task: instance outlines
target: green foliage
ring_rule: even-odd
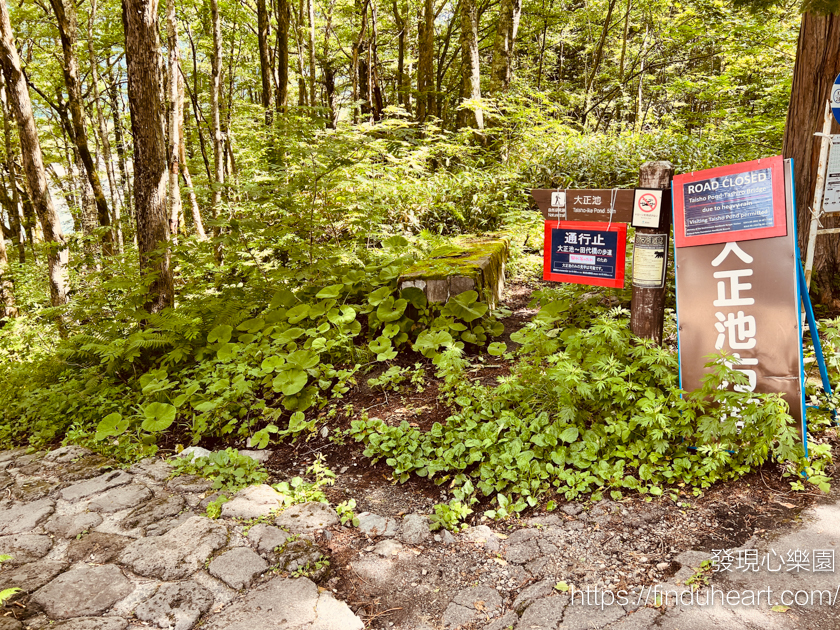
[[[319,454],[314,461],[307,469],[307,475],[315,478],[314,482],[308,482],[300,477],[295,477],[288,481],[281,482],[273,486],[283,497],[280,505],[287,506],[301,503],[314,502],[329,503],[323,489],[334,484],[335,474],[325,465],[323,456]]]
[[[343,526],[348,523],[357,528],[359,524],[359,518],[355,515],[356,499],[350,499],[339,503],[336,507],[336,511]]]
[[[394,428],[377,419],[352,421],[350,433],[366,445],[365,454],[375,460],[384,458],[400,482],[415,474],[452,486],[455,500],[467,505],[478,495],[493,497],[496,506],[484,513],[491,518],[505,518],[537,504],[542,496],[556,491],[569,500],[590,493],[633,491],[659,497],[667,486],[680,485],[704,489],[717,481],[740,476],[772,457],[797,463],[796,471],[806,462],[781,397],[729,391],[726,383],[742,383],[745,376],[732,369],[725,356],[714,357],[701,390],[690,394],[678,390],[676,357],[669,350],[638,342],[629,331],[627,313],[616,309],[606,312],[584,330],[571,325],[579,315],[565,303],[546,302],[539,317],[510,338],[521,344],[514,370],[495,387],[475,384],[463,376],[469,364],[455,347],[439,354],[438,375],[445,379],[444,397],[458,409],[454,415],[425,433],[404,423]],[[815,454],[808,480],[819,485],[826,480],[817,471],[826,464],[827,449]],[[438,519],[452,517],[441,507]]]
[[[173,476],[191,474],[204,477],[213,481],[213,490],[223,490],[233,493],[248,486],[262,484],[268,479],[268,473],[260,463],[250,457],[240,454],[236,449],[228,448],[221,451],[212,452],[209,456],[203,457],[184,456],[175,458],[172,463]],[[221,502],[217,507],[221,508]]]
[[[454,500],[447,504],[443,503],[435,505],[435,513],[430,518],[430,529],[434,531],[441,528],[457,532],[467,527],[467,524],[462,522],[474,511],[458,500]]]
[[[218,498],[208,503],[206,509],[206,517],[213,519],[218,519],[221,515],[222,505],[230,500],[225,494],[220,494]]]

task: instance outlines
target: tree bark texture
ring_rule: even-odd
[[[0,327],[3,319],[17,316],[13,288],[13,283],[9,273],[9,268],[7,252],[5,241],[5,235],[0,228]],[[2,213],[0,213],[0,225],[3,222]]]
[[[258,23],[257,27],[259,54],[260,58],[261,92],[261,102],[265,112],[265,120],[267,125],[271,125],[273,120],[273,108],[272,71],[268,45],[269,37],[269,19],[266,4],[266,0],[257,0],[257,13]]]
[[[218,0],[210,0],[213,37],[213,46],[211,58],[211,94],[210,92],[214,157],[212,208],[213,218],[217,216],[222,197],[222,190],[224,183],[224,139],[222,134],[220,108],[222,57],[223,53],[222,48],[221,23],[218,7]]]
[[[480,63],[478,39],[478,20],[475,0],[461,0],[461,51],[463,68],[461,96],[463,100],[477,100],[481,99],[480,78]],[[484,128],[483,113],[481,109],[460,109],[458,113],[458,123],[460,127],[467,126],[482,129]]]
[[[435,16],[433,0],[424,0],[423,10],[418,29],[418,47],[419,51],[418,72],[417,120],[422,123],[427,117],[436,115],[435,109],[436,99],[434,93],[435,82],[434,69],[434,20]]]
[[[178,33],[175,9],[175,0],[168,0],[167,13],[168,67],[169,74],[168,97],[169,102],[168,113],[168,133],[169,145],[168,150],[169,166],[169,227],[171,236],[175,242],[181,228],[182,204],[179,183],[180,169],[179,165],[183,118],[183,91],[178,42]]]
[[[316,79],[315,46],[315,17],[314,0],[307,0],[309,34],[308,45],[309,63],[310,85],[310,98],[309,96],[310,105],[313,109],[313,117],[315,114],[314,109],[317,103],[316,90],[317,86]]]
[[[10,226],[17,237],[18,259],[20,264],[26,264],[26,235],[24,229],[24,220],[20,213],[21,203],[17,185],[17,169],[15,161],[15,154],[12,147],[11,136],[11,127],[10,120],[13,115],[10,108],[6,83],[2,79],[2,72],[0,72],[0,81],[2,85],[0,92],[0,99],[2,99],[4,137],[7,173],[8,173],[11,195],[11,200],[13,208],[9,210]]]
[[[494,43],[490,82],[490,91],[494,95],[508,87],[512,79],[513,57],[513,52],[521,14],[522,0],[502,0]]]
[[[55,307],[65,304],[68,298],[67,275],[68,252],[59,217],[49,193],[42,153],[38,137],[26,80],[21,70],[20,60],[16,49],[7,6],[5,0],[0,0],[0,63],[5,77],[11,104],[18,126],[24,168],[32,204],[43,226],[44,238],[50,246],[48,252],[48,262],[51,302]]]
[[[831,87],[840,70],[840,15],[822,16],[806,13],[802,17],[784,138],[783,156],[794,160],[794,171],[797,211],[797,235],[801,253],[805,255],[815,191],[814,187],[819,159],[821,138],[813,134],[822,131],[823,119],[826,102],[831,97]],[[840,302],[836,291],[832,289],[831,279],[840,271],[840,234],[825,234],[817,237],[811,287],[819,289],[821,302],[831,304]],[[825,215],[821,222],[825,228],[840,227],[840,215]],[[833,120],[831,134],[840,133],[840,125]]]
[[[96,0],[91,0],[90,16],[88,26],[88,52],[91,71],[91,85],[97,120],[99,136],[101,144],[103,161],[105,165],[109,184],[109,189],[115,229],[116,242],[120,253],[124,253],[124,242],[119,199],[108,131],[100,99],[98,62],[94,45],[93,25],[97,6]]]
[[[75,52],[76,34],[75,6],[70,2],[65,8],[64,0],[50,0],[56,17],[64,57],[63,72],[68,95],[68,101],[73,133],[71,137],[78,150],[84,169],[84,173],[91,186],[96,207],[99,226],[110,228],[111,222],[109,208],[101,184],[96,166],[89,147],[83,112],[81,88],[78,73],[78,63]],[[102,252],[107,255],[114,253],[114,240],[112,232],[109,228],[102,236]]]
[[[157,0],[123,0],[122,5],[128,87],[129,106],[134,143],[134,197],[137,220],[137,237],[141,272],[154,274],[145,308],[152,314],[174,304],[174,287],[168,247],[169,235],[169,220],[166,209],[167,175],[166,160],[166,148],[162,126],[163,105],[160,98],[162,78],[158,56],[160,49]]]
[[[281,113],[285,112],[288,102],[289,62],[289,44],[290,6],[288,0],[277,0],[277,25],[276,45],[277,83],[276,110]]]

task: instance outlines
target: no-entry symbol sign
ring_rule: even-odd
[[[632,226],[638,228],[658,228],[660,223],[660,217],[663,191],[656,189],[636,189],[634,197]]]
[[[658,201],[654,195],[650,193],[645,193],[641,195],[638,202],[639,208],[641,212],[649,213],[654,211],[658,206]]]

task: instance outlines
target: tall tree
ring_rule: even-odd
[[[806,250],[815,190],[814,185],[818,166],[821,140],[815,133],[822,131],[825,107],[831,96],[831,87],[840,70],[840,15],[821,15],[806,13],[802,16],[785,132],[783,153],[786,158],[793,158],[797,208],[798,240],[803,257]],[[818,237],[811,284],[819,288],[821,302],[837,304],[839,296],[831,281],[840,269],[840,235],[826,234]],[[837,215],[828,215],[822,221],[825,227],[840,227]],[[831,133],[839,133],[840,127],[834,120]]]
[[[465,100],[477,100],[481,99],[480,78],[480,65],[478,31],[478,20],[475,0],[461,0],[461,51],[463,67],[461,97]],[[458,126],[467,126],[483,129],[484,125],[482,110],[462,108],[458,113]]]
[[[291,14],[291,8],[288,0],[277,0],[277,22],[276,47],[277,83],[276,108],[278,112],[284,112],[288,103],[289,59],[289,29]]]
[[[433,0],[424,0],[423,10],[419,20],[418,37],[418,47],[419,51],[418,70],[417,119],[420,123],[425,121],[426,117],[436,115],[435,109],[436,99],[434,93],[435,86],[434,63],[434,25],[435,13]]]
[[[310,90],[309,103],[313,110],[313,115],[315,114],[314,109],[317,103],[316,94],[317,85],[316,80],[315,45],[315,17],[314,0],[307,0],[308,16],[308,24],[309,28],[308,35],[309,70],[310,80]]]
[[[154,313],[174,304],[174,287],[168,244],[170,233],[166,205],[167,180],[166,151],[162,124],[163,108],[161,100],[162,75],[159,60],[160,42],[158,26],[158,0],[122,0],[122,17],[125,36],[125,47],[129,105],[134,143],[134,197],[137,222],[137,237],[141,272],[153,274],[145,309]]]
[[[65,7],[64,0],[50,0],[56,17],[63,53],[64,62],[62,68],[68,95],[68,102],[72,124],[72,139],[78,150],[79,156],[84,166],[85,174],[91,186],[96,207],[98,223],[103,227],[110,227],[111,223],[110,214],[95,162],[89,149],[83,109],[81,87],[79,79],[78,63],[75,51],[77,28],[74,4],[70,0]],[[114,237],[109,228],[102,236],[103,254],[113,254]]]
[[[6,161],[6,167],[9,180],[9,188],[11,192],[11,206],[9,210],[10,227],[17,236],[18,260],[21,265],[26,263],[26,236],[23,226],[24,221],[20,213],[21,203],[17,183],[17,168],[12,145],[10,120],[13,115],[10,108],[6,84],[0,71],[0,82],[3,86],[0,90],[0,99],[2,103],[3,123]]]
[[[3,219],[2,212],[0,212],[0,325],[1,327],[3,318],[17,316],[13,288],[13,283],[9,273],[9,268],[7,252],[3,227]]]
[[[212,204],[211,208],[213,219],[218,215],[222,199],[222,191],[224,184],[225,148],[221,125],[220,100],[222,88],[222,63],[223,59],[221,27],[221,21],[218,6],[218,0],[210,0],[211,16],[213,36],[213,45],[211,59],[211,88],[210,92],[214,157],[213,185]],[[222,254],[217,249],[217,255]]]
[[[180,221],[182,214],[182,203],[179,184],[180,169],[179,165],[183,118],[183,90],[178,39],[178,32],[175,8],[175,0],[168,0],[167,7],[167,30],[168,64],[169,79],[168,84],[168,133],[169,145],[168,149],[169,165],[169,224],[171,237],[175,240],[180,230]]]
[[[117,243],[120,252],[124,252],[124,241],[122,229],[120,205],[116,182],[109,135],[100,98],[98,61],[95,49],[93,27],[97,9],[97,0],[91,0],[91,4],[88,26],[88,53],[91,72],[91,88],[96,115],[103,160],[107,175]]]
[[[18,126],[24,170],[26,174],[31,202],[43,226],[44,238],[48,245],[48,262],[51,302],[55,306],[64,305],[68,299],[67,272],[68,252],[59,217],[48,190],[46,172],[25,76],[23,75],[5,0],[0,0],[0,63],[5,77],[11,104]]]
[[[494,95],[508,87],[512,79],[513,63],[513,51],[521,15],[522,0],[502,0],[493,48],[493,54],[490,81],[490,91]]]
[[[271,125],[273,118],[272,103],[273,105],[272,82],[271,78],[272,72],[269,50],[269,18],[266,6],[266,0],[257,0],[258,29],[257,27],[260,64],[261,88],[262,88],[261,97],[262,106],[265,110],[265,119],[267,125]]]

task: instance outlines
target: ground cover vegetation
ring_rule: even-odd
[[[670,160],[678,173],[780,153],[791,89],[799,19],[795,5],[742,8],[723,2],[647,3],[534,1],[394,3],[278,0],[249,2],[67,2],[3,4],[4,147],[0,183],[0,442],[41,448],[60,442],[84,445],[126,462],[196,444],[218,447],[211,458],[180,462],[179,471],[211,477],[226,492],[265,480],[265,470],[224,447],[257,447],[322,435],[363,444],[367,458],[386,461],[398,482],[419,475],[452,488],[453,501],[436,507],[435,525],[453,528],[480,504],[493,519],[580,496],[671,495],[742,475],[770,460],[782,462],[795,489],[807,481],[827,490],[831,448],[816,435],[807,461],[780,398],[727,390],[742,378],[725,356],[710,357],[713,368],[701,392],[680,392],[671,313],[663,348],[640,341],[628,331],[629,290],[541,284],[542,219],[528,201],[530,187],[632,187],[645,160]],[[397,290],[398,276],[417,261],[444,253],[463,235],[499,234],[512,240],[508,276],[532,290],[534,317],[513,327],[506,307],[491,310],[474,290],[433,306],[419,289]],[[363,384],[385,394],[429,387],[452,414],[428,427],[389,424],[353,406],[353,395]],[[832,379],[840,375],[838,321],[823,322]],[[502,365],[504,374],[490,384],[470,377],[476,368]],[[326,472],[313,483],[291,480],[281,493],[317,492]],[[28,132],[21,90],[31,96],[35,136]],[[828,424],[828,414],[815,413],[814,432]]]

